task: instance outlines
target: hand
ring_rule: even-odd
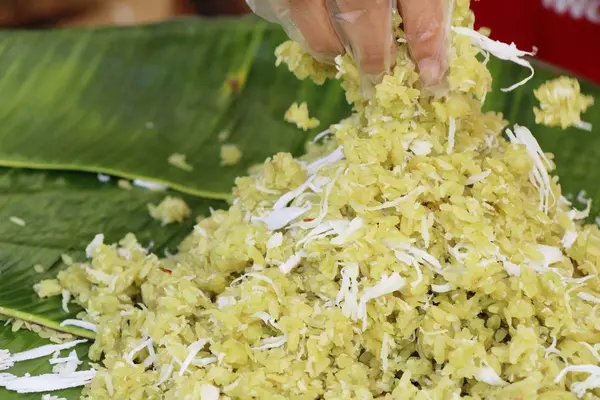
[[[341,54],[346,50],[353,56],[364,74],[375,77],[380,77],[382,73],[389,71],[395,59],[396,46],[393,40],[392,10],[396,5],[396,0],[246,0],[252,11],[270,21],[280,23],[292,39],[304,44],[318,60],[331,62],[336,55]],[[408,43],[412,55],[419,68],[421,79],[424,85],[431,86],[440,83],[447,69],[447,43],[449,32],[452,0],[399,0],[401,13]]]

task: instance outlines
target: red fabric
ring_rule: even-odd
[[[476,28],[484,26],[492,29],[491,38],[509,43],[514,41],[521,50],[529,50],[534,46],[538,48],[537,58],[594,81],[600,84],[600,0],[472,0],[471,4],[476,16]]]

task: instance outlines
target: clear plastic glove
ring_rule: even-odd
[[[394,62],[396,49],[393,37],[392,11],[397,5],[396,0],[246,0],[252,10],[258,15],[270,21],[281,24],[292,39],[305,45],[318,60],[331,62],[335,56],[346,51],[352,55],[358,64],[363,74],[375,80],[379,80],[382,74],[388,71]],[[450,33],[452,0],[398,0],[408,43],[412,55],[419,68],[421,79],[425,86],[430,87],[439,84],[444,77],[448,66],[447,56],[448,40]]]

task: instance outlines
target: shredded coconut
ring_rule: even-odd
[[[103,244],[104,244],[104,235],[102,234],[97,234],[94,238],[88,245],[85,250],[87,258],[92,258]]]
[[[268,249],[272,249],[277,248],[281,246],[283,242],[283,235],[281,232],[277,232],[272,235],[271,236],[267,242],[267,247]]]
[[[103,174],[99,173],[97,175],[98,180],[103,183],[109,182],[111,179],[112,178],[108,175]]]
[[[253,350],[258,351],[276,348],[281,347],[286,343],[286,337],[284,336],[279,336],[277,337],[273,337],[262,339],[257,346],[252,348]]]
[[[383,210],[389,208],[394,208],[402,203],[407,201],[415,197],[416,197],[425,192],[425,186],[420,186],[407,194],[398,198],[394,200],[383,203],[377,206],[367,207],[366,210],[371,211],[376,211]]]
[[[573,365],[565,367],[557,376],[553,382],[558,383],[564,378],[566,374],[571,372],[580,373],[586,373],[590,374],[588,378],[581,382],[572,383],[570,389],[576,396],[580,398],[584,396],[586,391],[590,389],[600,388],[600,366],[586,364],[588,365]]]
[[[74,350],[70,352],[68,357],[62,359],[54,358],[54,363],[52,359],[50,361],[51,364],[54,364],[53,373],[56,373],[60,375],[69,375],[73,373],[77,370],[78,366],[82,364],[78,357],[76,352]]]
[[[342,280],[341,285],[336,298],[336,304],[339,305],[343,302],[342,311],[346,316],[354,319],[358,319],[358,294],[359,290],[358,283],[358,277],[359,271],[358,264],[352,263],[344,267],[341,272]]]
[[[587,293],[582,292],[577,294],[578,297],[583,300],[589,302],[596,304],[600,304],[600,298]]]
[[[582,190],[577,194],[576,199],[580,204],[582,204],[587,205],[590,199],[587,196],[587,192],[584,190]]]
[[[133,185],[142,188],[147,189],[151,191],[164,191],[168,189],[168,185],[163,184],[155,182],[147,181],[139,179],[134,179],[133,181]]]
[[[184,361],[181,365],[180,371],[179,372],[179,376],[183,376],[183,375],[188,368],[192,361],[200,351],[204,348],[206,344],[211,341],[208,339],[201,339],[190,344],[187,348],[188,353]]]
[[[72,348],[79,344],[87,342],[87,340],[82,339],[60,344],[55,344],[40,346],[40,347],[11,355],[7,350],[0,352],[0,370],[4,370],[10,368],[16,363],[28,360],[36,359],[48,356],[56,352]]]
[[[333,152],[326,156],[313,162],[306,167],[307,172],[311,175],[315,174],[319,169],[327,165],[330,165],[344,159],[345,156],[343,151],[343,147],[340,146],[333,151]]]
[[[84,386],[91,382],[97,372],[93,369],[88,371],[77,371],[70,374],[45,374],[37,376],[29,376],[19,377],[3,382],[4,387],[10,391],[14,391],[18,393],[40,393]]]
[[[162,364],[159,376],[158,381],[155,386],[159,386],[166,382],[171,376],[174,369],[173,361],[169,364]]]
[[[523,85],[533,78],[535,72],[530,62],[522,57],[535,55],[536,51],[528,52],[519,50],[514,43],[508,44],[493,40],[472,29],[464,27],[452,27],[452,30],[458,34],[467,36],[471,38],[474,45],[491,54],[500,59],[510,61],[529,69],[531,73],[527,78],[507,88],[500,89],[505,92],[511,91],[522,85]]]
[[[153,345],[153,341],[151,337],[147,337],[145,338],[140,340],[138,344],[129,352],[124,356],[125,361],[130,365],[133,366],[135,365],[134,360],[138,352]]]
[[[367,303],[376,298],[392,293],[401,289],[405,286],[406,281],[398,273],[394,273],[390,276],[383,275],[379,283],[374,286],[365,290],[359,301],[357,312],[357,318],[362,319],[363,321],[363,332],[367,327]]]
[[[312,143],[316,143],[325,137],[331,135],[332,133],[331,129],[328,129],[324,131],[315,136],[313,140],[312,139]]]
[[[41,400],[67,400],[66,398],[62,397],[55,396],[50,394],[43,394]]]
[[[384,333],[382,343],[380,355],[382,366],[382,371],[387,372],[389,364],[389,354],[392,341],[391,337],[386,333]]]
[[[219,296],[217,299],[217,308],[222,309],[232,305],[236,305],[237,301],[235,297],[229,296]]]
[[[475,379],[486,384],[494,386],[504,386],[509,384],[501,378],[495,371],[494,369],[489,366],[484,366],[479,369],[475,376]]]
[[[476,184],[474,183],[480,182],[484,180],[491,174],[491,170],[486,170],[478,174],[472,175],[474,176],[469,177],[465,183],[466,186],[470,186]]]
[[[447,153],[450,154],[453,152],[455,143],[456,125],[456,120],[453,118],[449,118],[449,127],[448,142]]]
[[[424,140],[413,140],[410,145],[410,149],[414,155],[419,156],[426,156],[430,154],[432,150],[433,146],[433,145],[430,141]]]
[[[71,294],[68,290],[64,289],[62,291],[62,309],[65,313],[69,313],[70,312],[68,306],[68,304],[71,298]]]
[[[352,235],[356,233],[363,227],[364,223],[363,219],[359,217],[355,217],[342,231],[338,232],[336,230],[337,236],[331,240],[331,244],[338,246],[344,245]],[[333,228],[335,231],[335,226]]]
[[[433,291],[437,293],[446,293],[452,290],[453,288],[451,284],[447,283],[448,284],[438,285],[433,284],[431,285],[432,291]]]
[[[97,332],[97,326],[89,322],[73,319],[68,319],[61,322],[60,326],[73,326],[88,330],[95,332]]]
[[[220,392],[220,390],[216,387],[212,385],[208,384],[202,384],[200,391],[200,399],[198,400],[219,400]]]
[[[572,246],[576,241],[579,235],[577,231],[566,231],[564,235],[562,240],[562,244],[565,249],[568,249],[572,247]]]
[[[251,222],[261,222],[265,223],[270,231],[273,231],[281,229],[285,227],[293,221],[301,216],[307,212],[311,209],[310,205],[303,207],[288,207],[274,210],[265,216],[263,217],[253,217]]]
[[[307,181],[293,190],[284,194],[276,201],[272,207],[274,211],[284,208],[291,202],[299,196],[308,189],[314,178],[312,175]]]
[[[549,208],[550,197],[555,198],[550,186],[550,178],[548,173],[551,163],[543,152],[538,143],[531,133],[527,128],[521,126],[515,125],[514,133],[509,129],[505,130],[511,142],[524,145],[528,154],[532,160],[534,165],[530,178],[533,185],[538,189],[540,196],[540,209],[547,213]]]
[[[307,254],[302,250],[297,253],[293,255],[285,262],[279,266],[279,270],[284,274],[286,274],[290,273],[293,269],[297,267],[305,256]]]
[[[581,220],[585,219],[589,216],[591,209],[592,204],[592,200],[588,199],[586,208],[584,210],[580,211],[576,209],[573,209],[567,213],[567,216],[572,220]]]

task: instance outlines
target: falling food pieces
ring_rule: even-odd
[[[11,216],[10,218],[9,216],[9,221],[14,224],[22,227],[26,226],[26,221],[21,218],[15,216]]]
[[[193,166],[187,162],[186,155],[179,153],[174,153],[170,155],[168,159],[168,163],[173,166],[188,172],[193,171]]]
[[[123,179],[119,179],[117,183],[118,187],[124,190],[132,190],[133,188],[133,187],[130,181]]]
[[[574,78],[563,76],[553,80],[547,81],[534,91],[534,94],[540,103],[539,107],[534,107],[535,119],[535,123],[553,127],[559,127],[563,129],[574,126],[584,130],[591,131],[592,125],[581,120],[581,114],[594,104],[594,97],[582,94],[579,81]]]
[[[176,197],[168,196],[158,205],[149,204],[148,209],[151,217],[162,222],[163,225],[167,225],[175,222],[180,223],[184,221],[191,214],[191,210],[187,204],[183,199]]]
[[[228,130],[224,130],[218,133],[217,137],[219,141],[220,142],[224,142],[228,140],[230,136],[230,131]]]
[[[240,161],[242,157],[242,153],[238,146],[231,144],[223,144],[220,149],[220,157],[222,166],[231,166],[236,165]]]
[[[61,259],[64,264],[68,266],[72,265],[74,261],[73,262],[73,258],[69,255],[65,253],[64,253],[62,254],[61,255]]]
[[[285,121],[295,124],[299,128],[305,131],[318,127],[320,125],[320,121],[318,119],[310,117],[308,107],[306,102],[299,104],[294,102],[286,112],[284,117]]]

